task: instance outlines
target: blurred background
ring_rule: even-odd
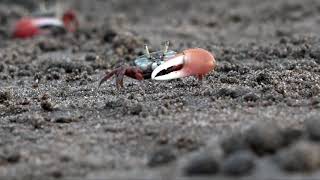
[[[273,41],[284,35],[305,34],[318,34],[320,15],[320,2],[315,0],[308,0],[304,1],[294,0],[272,0],[268,1],[258,0],[244,0],[240,1],[234,0],[204,0],[197,2],[190,0],[176,0],[172,1],[148,0],[137,0],[133,1],[123,0],[94,0],[90,1],[82,0],[71,0],[67,1],[61,1],[65,9],[69,8],[77,10],[83,22],[83,27],[88,28],[92,27],[100,29],[102,24],[112,28],[116,28],[122,31],[129,31],[148,38],[153,42],[157,42],[165,38],[175,41],[186,40],[192,41],[197,40],[220,43],[239,43]],[[33,12],[39,7],[39,2],[45,1],[19,0],[0,0],[0,20],[2,27],[8,23],[10,18],[24,15]],[[48,5],[52,6],[56,1],[49,1]]]

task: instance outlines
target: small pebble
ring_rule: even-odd
[[[110,109],[112,109],[120,107],[124,105],[124,102],[122,100],[119,100],[115,101],[107,101],[105,104],[105,108]]]
[[[251,147],[252,151],[259,155],[274,153],[283,146],[284,142],[284,140],[282,132],[280,127],[274,122],[264,122],[253,125],[245,134],[246,143]]]
[[[224,151],[225,154],[228,155],[234,152],[241,150],[247,149],[248,147],[248,146],[245,142],[243,135],[239,132],[234,132],[227,136],[223,137],[220,143],[221,146]]]
[[[213,175],[219,172],[219,163],[218,158],[217,158],[212,155],[208,153],[202,152],[198,152],[198,154],[195,154],[187,163],[187,164],[184,169],[184,174],[188,176],[202,176]]]
[[[293,143],[298,140],[302,137],[304,133],[303,130],[290,128],[287,128],[282,131],[284,143],[284,146],[287,146]]]
[[[50,100],[45,100],[41,102],[41,106],[43,110],[48,111],[53,111],[54,110],[54,106],[51,102]]]
[[[258,82],[260,84],[270,84],[272,80],[272,79],[271,75],[267,72],[262,72],[258,74],[256,78],[256,82]]]
[[[171,148],[167,147],[165,147],[157,150],[150,155],[147,165],[150,167],[154,167],[162,165],[167,164],[175,160],[176,159],[176,155],[175,151]]]
[[[0,90],[0,103],[4,103],[6,101],[10,100],[12,97],[10,91]]]
[[[9,150],[11,151],[7,150],[3,151],[5,152],[1,152],[0,157],[0,162],[4,162],[4,161],[8,163],[16,163],[20,161],[21,157],[20,153],[15,151]]]
[[[104,42],[109,43],[111,43],[116,36],[117,36],[117,32],[115,30],[111,29],[106,29],[103,37]]]
[[[202,142],[200,142],[197,140],[191,137],[187,137],[183,136],[184,137],[178,137],[175,141],[174,143],[175,147],[181,150],[182,150],[182,149],[190,152],[195,150],[199,148],[202,144]]]
[[[253,154],[249,152],[245,151],[239,151],[231,155],[223,162],[222,166],[222,170],[224,174],[231,176],[241,176],[249,174],[253,169],[255,166],[255,158]]]
[[[307,142],[305,141],[303,142],[299,142],[290,146],[287,148],[281,151],[276,155],[275,159],[278,164],[283,170],[291,172],[298,172],[309,171],[314,170],[319,167],[320,163],[320,149],[319,145],[311,142]]]
[[[48,100],[50,96],[48,95],[50,94],[45,93],[39,98],[42,100]]]
[[[129,107],[128,109],[131,115],[139,115],[143,110],[143,106],[139,103],[137,104],[135,104]]]
[[[41,41],[38,44],[39,48],[44,52],[54,51],[56,50],[63,49],[63,44],[62,44],[57,41],[49,40],[47,40],[43,41],[45,40]]]
[[[95,61],[97,59],[97,55],[95,54],[94,54],[90,53],[92,54],[88,54],[85,56],[85,60],[88,61]]]
[[[238,87],[236,88],[222,88],[218,91],[217,95],[219,96],[217,97],[227,97],[236,98],[241,97],[248,93],[248,90],[243,88]]]
[[[305,121],[305,126],[308,136],[311,140],[318,141],[320,141],[320,116],[318,117],[319,116],[314,116],[312,117],[311,117]]]
[[[317,46],[316,48],[312,48],[310,51],[310,57],[316,59],[318,61],[320,58],[320,50]]]
[[[43,117],[40,115],[36,114],[30,117],[31,121],[32,124],[35,129],[39,129],[41,128],[45,121]]]
[[[7,156],[7,161],[10,163],[15,163],[19,162],[19,161],[21,157],[21,155],[20,154],[15,152],[16,153],[12,153]]]
[[[253,101],[253,102],[258,100],[259,98],[259,96],[255,93],[251,92],[247,94],[242,98],[246,101]]]
[[[63,176],[63,172],[62,174],[61,170],[56,169],[58,170],[53,170],[49,173],[52,177],[57,178],[62,178]]]
[[[52,122],[59,123],[70,123],[79,121],[78,118],[68,117],[59,117],[53,120],[55,121]]]

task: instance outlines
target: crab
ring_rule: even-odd
[[[24,17],[17,21],[13,29],[12,36],[15,38],[25,39],[40,35],[56,34],[60,33],[69,32],[75,32],[79,25],[79,23],[77,19],[76,14],[73,10],[69,10],[65,11],[61,18],[59,16],[61,7],[57,5],[56,8],[56,12],[50,14],[45,8],[41,8],[42,10],[41,12],[29,17]],[[43,4],[39,4],[43,6]]]
[[[106,72],[105,76],[101,79],[99,83],[99,87],[106,81],[112,77],[112,76],[116,76],[116,85],[118,89],[123,88],[123,80],[124,76],[139,80],[149,79],[158,80],[169,80],[173,79],[186,77],[191,76],[195,76],[201,81],[206,74],[215,69],[216,65],[216,62],[213,54],[206,50],[199,48],[194,48],[185,50],[180,53],[170,50],[168,50],[169,45],[169,41],[166,41],[163,50],[150,53],[147,45],[145,45],[145,54],[139,57],[134,60],[132,66],[121,66],[115,69],[110,72]]]

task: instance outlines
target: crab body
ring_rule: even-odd
[[[146,56],[148,55],[143,55],[137,58],[133,61],[134,63],[133,67],[134,66],[142,71],[144,76],[144,79],[150,79],[153,71],[157,67],[162,64],[167,60],[173,57],[177,54],[175,51],[171,51],[171,50],[164,53],[161,51],[150,53],[150,57]]]
[[[181,54],[171,50],[168,51],[168,42],[163,51],[156,51],[158,52],[149,53],[147,46],[145,46],[146,50],[145,54],[139,57],[134,60],[132,66],[122,66],[111,71],[112,72],[107,72],[105,76],[100,80],[99,87],[104,82],[111,78],[112,76],[116,75],[116,83],[118,90],[123,86],[123,81],[124,75],[138,80],[148,79],[161,80],[167,80],[185,77],[190,76],[195,76],[200,80],[208,73],[216,67],[215,57],[209,52],[203,49],[197,48],[184,50]]]

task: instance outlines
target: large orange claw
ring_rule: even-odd
[[[167,80],[185,77],[190,76],[195,76],[199,78],[200,79],[216,67],[216,62],[214,56],[209,52],[203,49],[197,48],[193,49],[188,49],[179,54],[178,54],[174,57],[166,61],[155,69],[152,73],[151,78],[157,80]],[[181,65],[181,68],[177,68],[178,70],[163,75],[157,76],[161,71],[164,71],[170,68],[180,67]]]

